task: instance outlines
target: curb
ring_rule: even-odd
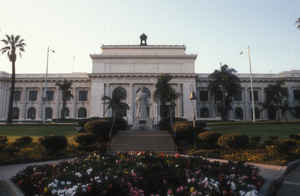
[[[276,194],[281,187],[282,183],[283,182],[285,177],[293,170],[300,165],[300,159],[298,159],[296,160],[291,162],[287,164],[286,168],[284,173],[275,179],[268,181],[264,184],[261,190],[261,193],[265,196],[271,196],[276,195]]]

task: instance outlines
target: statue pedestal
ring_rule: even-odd
[[[154,129],[152,127],[152,121],[150,120],[135,120],[133,124],[133,128],[131,129],[138,130],[150,130]]]

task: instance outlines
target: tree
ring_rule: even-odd
[[[297,27],[300,31],[300,18],[298,18],[296,22]]]
[[[109,139],[111,139],[112,131],[112,130],[117,118],[121,118],[124,116],[124,112],[126,112],[129,108],[128,104],[124,102],[123,102],[126,98],[126,91],[120,90],[121,89],[117,89],[113,92],[112,97],[107,96],[103,96],[102,99],[103,100],[106,107],[105,109],[106,113],[110,108],[112,112],[112,125],[111,129],[109,133]]]
[[[232,102],[235,95],[236,97],[241,90],[241,83],[239,78],[236,74],[236,70],[232,68],[229,68],[229,66],[225,64],[219,69],[221,70],[216,70],[208,76],[209,81],[209,85],[208,87],[215,99],[216,106],[220,109],[221,115],[222,120],[228,120],[228,114],[229,112],[232,108]],[[218,105],[217,101],[219,101]]]
[[[67,111],[66,104],[66,102],[72,98],[73,98],[73,96],[71,90],[72,85],[72,81],[69,81],[64,79],[63,82],[57,82],[56,85],[58,86],[62,93],[62,106],[61,119],[65,119]]]
[[[284,81],[278,81],[274,84],[269,84],[266,89],[266,99],[264,103],[262,104],[263,108],[263,109],[267,109],[270,115],[272,114],[276,115],[274,117],[277,119],[281,120],[282,116],[286,116],[287,111],[291,111],[292,109],[293,108],[289,107],[288,100],[288,93],[287,88],[283,87],[284,83]]]
[[[174,118],[173,115],[174,112],[170,112],[173,111],[175,106],[176,106],[175,102],[179,95],[172,87],[170,84],[171,79],[172,81],[172,76],[168,74],[162,74],[158,79],[158,80],[155,86],[156,88],[154,92],[154,98],[155,102],[160,103],[160,116],[162,120],[165,120]]]
[[[11,62],[12,66],[11,84],[9,102],[9,106],[8,110],[7,123],[11,123],[12,122],[13,112],[13,103],[15,88],[15,69],[16,71],[15,65],[17,58],[17,54],[18,52],[20,57],[21,55],[21,53],[26,51],[25,50],[24,48],[26,45],[23,40],[19,35],[13,36],[15,35],[6,35],[6,39],[2,39],[1,41],[3,42],[5,46],[2,48],[0,50],[2,54],[6,53],[10,62]]]

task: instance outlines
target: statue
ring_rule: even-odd
[[[144,91],[146,91],[144,87],[143,89],[139,89],[136,95],[136,120],[141,121],[147,120],[149,116],[148,115],[148,109],[147,111],[148,105],[148,94]]]

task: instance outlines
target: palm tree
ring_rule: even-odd
[[[72,82],[73,81],[63,80],[63,82],[57,82],[56,85],[58,86],[62,93],[62,106],[61,119],[65,119],[66,113],[67,112],[66,103],[70,98],[73,98],[73,96],[71,92]]]
[[[160,116],[162,120],[168,120],[168,118],[170,119],[170,123],[172,124],[173,112],[175,105],[176,105],[175,102],[179,95],[172,87],[170,84],[171,79],[172,81],[172,76],[168,74],[162,74],[158,79],[158,80],[155,86],[156,88],[154,92],[154,98],[155,102],[160,103]],[[169,106],[167,105],[168,103],[169,105]]]
[[[297,27],[300,31],[300,18],[298,18],[296,22]]]
[[[221,70],[216,70],[211,74],[209,76],[209,85],[208,87],[212,94],[215,98],[215,103],[217,103],[217,100],[218,94],[220,98],[221,97],[219,108],[221,109],[221,116],[222,120],[228,120],[228,112],[232,109],[231,105],[234,97],[235,96],[240,92],[241,88],[240,80],[236,74],[235,76],[236,70],[232,68],[229,68],[229,66],[225,64],[219,69]]]
[[[1,41],[3,42],[5,46],[2,48],[0,50],[2,54],[6,53],[10,62],[12,63],[12,69],[11,84],[9,102],[9,107],[7,119],[7,123],[11,123],[12,122],[13,110],[13,103],[15,87],[15,65],[17,58],[17,54],[15,53],[19,53],[19,56],[21,56],[21,53],[25,51],[24,47],[26,46],[23,39],[18,35],[17,36],[11,35],[6,35],[6,39],[2,39]]]
[[[112,124],[111,129],[109,133],[109,140],[111,139],[112,131],[114,125],[117,118],[122,118],[126,112],[129,108],[128,104],[122,101],[126,99],[126,92],[120,90],[116,90],[112,95],[112,97],[107,96],[103,96],[102,99],[103,100],[106,107],[105,110],[106,112],[110,110],[111,108],[112,114]]]

